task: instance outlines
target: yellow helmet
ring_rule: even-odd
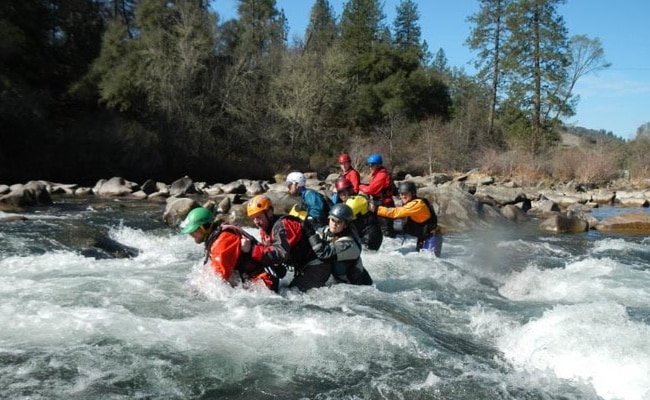
[[[264,195],[258,195],[248,200],[246,208],[248,217],[250,217],[261,212],[272,208],[272,204],[270,199]]]
[[[355,219],[360,215],[365,215],[368,211],[368,200],[362,196],[356,195],[348,198],[348,200],[344,203],[351,208],[353,212],[353,219]]]

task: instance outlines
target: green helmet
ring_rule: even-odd
[[[180,223],[181,232],[187,234],[193,233],[195,231],[201,226],[205,224],[212,223],[215,218],[212,212],[207,209],[203,207],[198,207],[193,209],[189,212],[184,220]]]

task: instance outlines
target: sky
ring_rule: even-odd
[[[569,37],[580,34],[600,39],[605,53],[605,59],[612,64],[609,69],[583,76],[577,83],[573,93],[580,98],[576,111],[576,115],[565,120],[567,124],[598,130],[604,130],[624,139],[633,139],[639,126],[650,121],[650,24],[647,19],[650,14],[650,0],[567,0],[566,4],[558,6],[558,12],[565,20]],[[472,26],[465,20],[479,10],[478,0],[414,0],[418,7],[422,37],[427,43],[430,51],[435,54],[440,48],[444,50],[449,66],[461,68],[471,75],[475,72],[471,62],[477,55],[464,45]],[[289,43],[295,37],[302,37],[308,24],[313,0],[276,0],[276,8],[284,10],[290,28]],[[237,0],[213,0],[212,4],[222,21],[236,17]],[[385,23],[392,26],[399,0],[384,0]],[[342,13],[346,0],[329,0],[338,18]]]

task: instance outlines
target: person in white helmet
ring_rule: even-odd
[[[302,199],[303,206],[307,212],[306,218],[315,226],[318,227],[323,226],[328,224],[328,217],[330,208],[327,200],[324,195],[312,189],[306,188],[306,179],[304,174],[300,172],[292,172],[287,176],[286,181],[290,195],[295,196],[300,196]]]

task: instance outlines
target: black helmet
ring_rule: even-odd
[[[399,193],[411,193],[415,196],[417,191],[416,184],[412,182],[405,181],[400,183],[398,189]]]
[[[338,203],[331,207],[329,215],[345,221],[350,223],[353,219],[353,212],[351,208],[347,205],[343,203]]]

